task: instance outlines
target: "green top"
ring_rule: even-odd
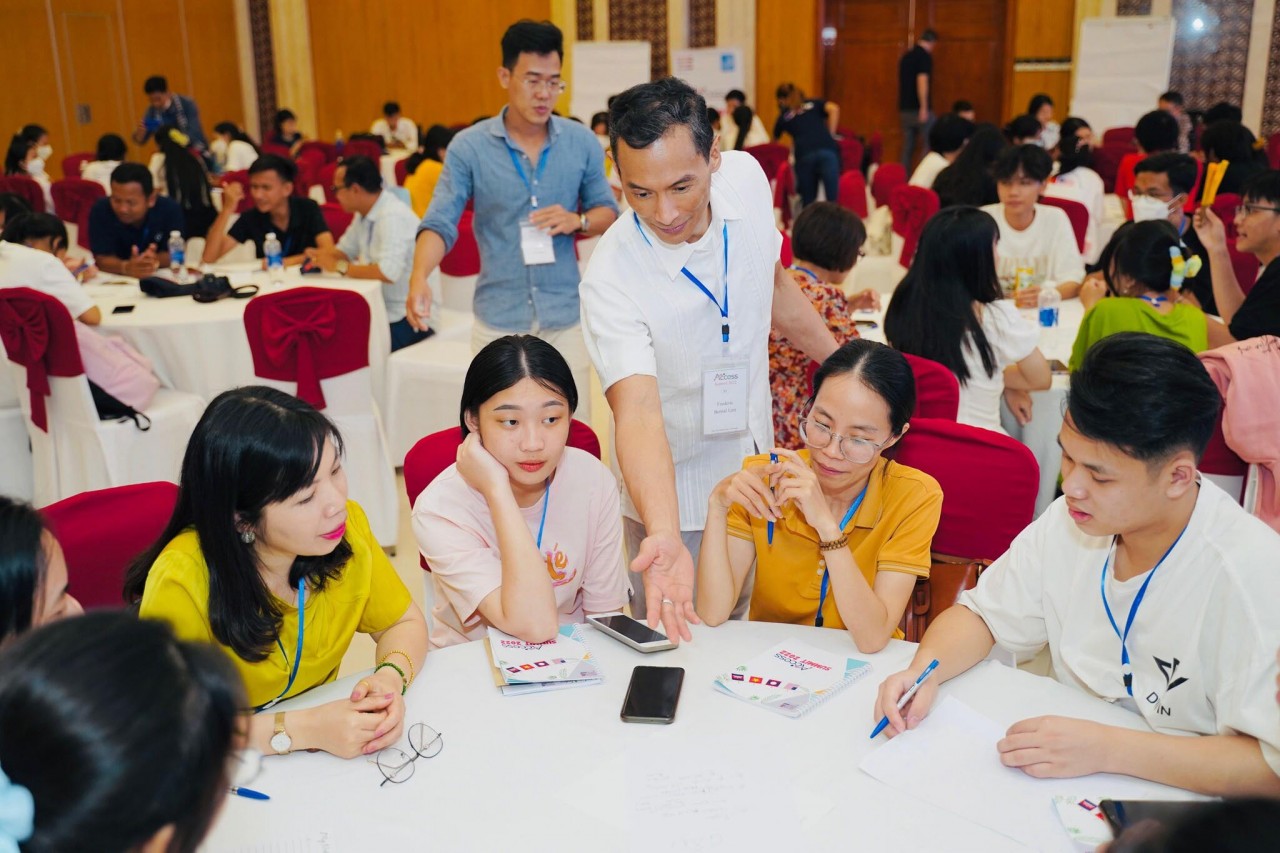
[[[1130,297],[1110,297],[1102,300],[1084,315],[1072,352],[1069,365],[1071,372],[1078,370],[1088,349],[1103,338],[1122,332],[1144,332],[1181,343],[1196,353],[1208,349],[1206,317],[1202,311],[1189,305],[1176,303],[1168,314],[1162,314],[1143,299]]]

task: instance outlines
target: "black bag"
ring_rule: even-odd
[[[133,421],[136,427],[141,431],[147,431],[152,427],[150,418],[117,398],[90,380],[89,386],[94,404],[100,420],[108,421],[128,419]]]
[[[249,285],[233,288],[227,277],[205,274],[193,284],[180,284],[159,276],[151,276],[140,280],[140,286],[144,294],[161,298],[180,296],[190,296],[198,302],[212,302],[229,297],[240,298],[248,298],[256,294],[259,289],[257,285]]]

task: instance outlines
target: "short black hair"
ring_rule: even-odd
[[[1242,121],[1243,115],[1240,107],[1225,101],[1221,101],[1216,103],[1203,113],[1203,124],[1207,127],[1220,121]]]
[[[1133,458],[1149,463],[1161,463],[1179,451],[1191,450],[1198,462],[1214,430],[1221,403],[1220,393],[1199,359],[1184,344],[1145,333],[1125,332],[1106,337],[1089,348],[1079,369],[1072,373],[1066,408],[1076,431],[1085,437],[1114,447]]]
[[[1184,99],[1181,93],[1175,90],[1171,90],[1163,93],[1159,96],[1158,101],[1169,103],[1180,107],[1184,105]]]
[[[1109,261],[1114,271],[1107,274],[1108,283],[1114,287],[1113,279],[1123,276],[1135,281],[1144,288],[1159,293],[1167,293],[1172,287],[1171,250],[1177,251],[1177,257],[1182,257],[1179,237],[1173,226],[1166,220],[1159,219],[1133,223],[1112,253]]]
[[[1010,181],[1020,170],[1027,178],[1040,182],[1047,180],[1052,170],[1052,161],[1048,153],[1041,147],[1029,143],[1006,148],[997,155],[992,167],[992,176],[998,182]]]
[[[1154,110],[1143,115],[1136,124],[1134,131],[1134,137],[1145,153],[1151,154],[1177,149],[1179,134],[1177,120],[1165,110]]]
[[[468,368],[462,390],[459,415],[461,430],[464,436],[471,432],[466,420],[467,413],[477,417],[479,409],[490,398],[528,378],[551,391],[565,397],[570,413],[577,408],[578,392],[572,371],[564,357],[553,345],[531,335],[518,334],[501,337],[489,343],[476,354]]]
[[[931,43],[938,41],[938,36],[935,30],[931,28],[926,28],[921,34],[919,41]]]
[[[714,127],[715,123],[720,120],[721,116],[720,111],[713,107],[707,106],[707,114],[708,122]]]
[[[342,160],[338,167],[344,169],[343,176],[343,185],[347,187],[358,186],[368,192],[375,193],[382,191],[383,182],[379,167],[368,156],[354,156]]]
[[[1256,138],[1252,132],[1240,122],[1230,121],[1221,121],[1205,128],[1200,137],[1200,146],[1206,156],[1214,157],[1218,160],[1226,160],[1232,163],[1249,163],[1255,159],[1255,147]]]
[[[36,602],[44,603],[43,591],[47,566],[47,553],[42,540],[47,529],[41,514],[27,502],[0,495],[0,647],[19,635],[27,632],[40,614]]]
[[[1042,131],[1042,124],[1034,115],[1024,114],[1015,117],[1003,129],[1006,136],[1011,143],[1018,139],[1024,139],[1036,137]]]
[[[383,106],[382,110],[384,116],[388,117],[402,113],[401,112],[401,108],[399,103],[394,101],[388,101]]]
[[[969,100],[955,100],[952,106],[952,112],[957,113],[969,111],[974,111],[974,106]]]
[[[127,153],[126,141],[116,133],[108,133],[103,135],[98,139],[96,147],[96,159],[100,161],[123,161]]]
[[[149,95],[155,93],[164,93],[168,91],[168,83],[166,77],[159,75],[154,75],[147,78],[144,83],[144,93]]]
[[[441,162],[441,158],[437,149],[447,148],[455,134],[452,130],[442,125],[436,124],[429,127],[423,138],[422,149],[426,158]]]
[[[695,148],[702,157],[709,159],[714,132],[708,119],[705,99],[684,81],[674,77],[667,77],[656,81],[636,85],[618,95],[610,110],[609,121],[609,133],[612,152],[616,160],[619,140],[625,141],[630,148],[643,149],[657,141],[676,125],[686,125],[691,135]]]
[[[563,36],[561,30],[549,21],[535,21],[531,19],[523,19],[508,27],[501,40],[502,65],[510,71],[514,69],[521,53],[532,53],[538,55],[546,55],[554,52],[563,62]]]
[[[24,126],[20,129],[20,134],[34,142],[38,142],[43,137],[48,135],[47,129],[39,124],[32,123]]]
[[[1161,173],[1167,175],[1169,183],[1175,194],[1189,194],[1193,189],[1198,173],[1198,168],[1194,159],[1188,155],[1174,152],[1163,152],[1145,158],[1139,161],[1134,168],[1135,175],[1142,173]]]
[[[849,210],[834,202],[814,202],[803,209],[795,221],[792,232],[792,248],[794,257],[833,271],[846,271],[854,266],[859,251],[866,238],[865,227],[859,218]]]
[[[140,163],[128,162],[122,162],[111,172],[110,183],[126,184],[135,183],[139,184],[145,196],[150,196],[154,190],[153,177],[148,167]]]
[[[30,212],[21,214],[11,219],[6,219],[0,238],[3,242],[21,244],[28,240],[51,238],[53,250],[68,247],[68,235],[64,223],[55,214]]]
[[[851,373],[885,401],[889,409],[890,430],[893,435],[900,435],[915,409],[916,395],[915,379],[911,367],[902,353],[884,344],[857,337],[848,341],[829,356],[816,371],[813,380],[813,394],[809,401],[810,407],[826,379],[845,374]]]
[[[282,156],[273,154],[263,154],[252,163],[248,170],[249,176],[267,171],[275,171],[282,181],[293,182],[296,177],[296,167],[293,162]]]
[[[1027,111],[1027,114],[1034,116],[1043,105],[1055,106],[1054,101],[1048,94],[1042,93],[1037,93],[1030,99]]]
[[[946,113],[938,116],[929,132],[928,138],[930,149],[941,154],[947,154],[960,150],[974,131],[974,123],[954,113]]]
[[[599,124],[604,124],[607,131],[609,120],[608,112],[602,111],[593,114],[590,121],[590,127],[594,130],[595,126]]]
[[[726,101],[733,100],[737,100],[745,104],[747,99],[745,94],[742,90],[734,89],[727,92],[724,97]]]
[[[1242,199],[1251,202],[1261,202],[1273,206],[1280,206],[1280,171],[1274,170],[1264,170],[1250,177],[1245,183],[1242,189]]]

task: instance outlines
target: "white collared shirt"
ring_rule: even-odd
[[[376,264],[387,281],[383,283],[382,292],[389,323],[397,322],[405,317],[418,220],[412,210],[385,188],[367,215],[357,214],[337,243],[337,248],[348,256],[353,264]]]
[[[711,181],[712,222],[701,239],[671,247],[651,233],[642,234],[633,215],[621,216],[600,239],[581,282],[582,325],[588,351],[605,389],[631,375],[649,375],[657,377],[667,437],[673,457],[682,531],[704,528],[708,496],[717,482],[740,469],[744,457],[773,447],[767,344],[771,321],[774,275],[782,240],[773,220],[771,189],[761,167],[749,153],[725,152]],[[702,436],[702,369],[709,364],[725,360],[748,364],[748,430],[721,438]],[[729,244],[728,280],[730,340],[727,350],[722,343],[720,310],[680,271],[683,265],[723,304],[725,291],[723,230],[726,224]],[[624,488],[624,516],[640,518]]]
[[[1062,497],[1015,539],[1008,550],[982,576],[976,588],[962,593],[958,602],[981,616],[999,645],[1025,655],[1049,646],[1053,678],[1104,700],[1135,706],[1153,730],[1168,734],[1244,734],[1258,739],[1267,763],[1280,775],[1280,716],[1275,705],[1276,650],[1280,645],[1280,577],[1277,567],[1280,537],[1208,480],[1202,480],[1188,527],[1152,577],[1149,572],[1121,582],[1114,578],[1114,556],[1106,576],[1107,603],[1122,633],[1138,591],[1149,576],[1151,580],[1130,630],[1127,644],[1133,672],[1132,701],[1122,684],[1121,641],[1109,622],[1102,600],[1102,573],[1113,539],[1084,534],[1070,518]]]
[[[389,145],[394,141],[400,142],[406,149],[415,150],[418,146],[418,129],[416,123],[402,115],[393,131],[388,121],[384,118],[376,120],[371,127],[370,134],[381,136],[384,140],[385,144]]]
[[[59,300],[67,309],[74,320],[94,307],[95,303],[62,261],[52,254],[16,243],[0,242],[0,287],[11,288],[26,287],[42,292]]]

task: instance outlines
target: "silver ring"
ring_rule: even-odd
[[[670,605],[674,606],[674,601],[667,598],[663,598],[660,602],[664,605]]]

